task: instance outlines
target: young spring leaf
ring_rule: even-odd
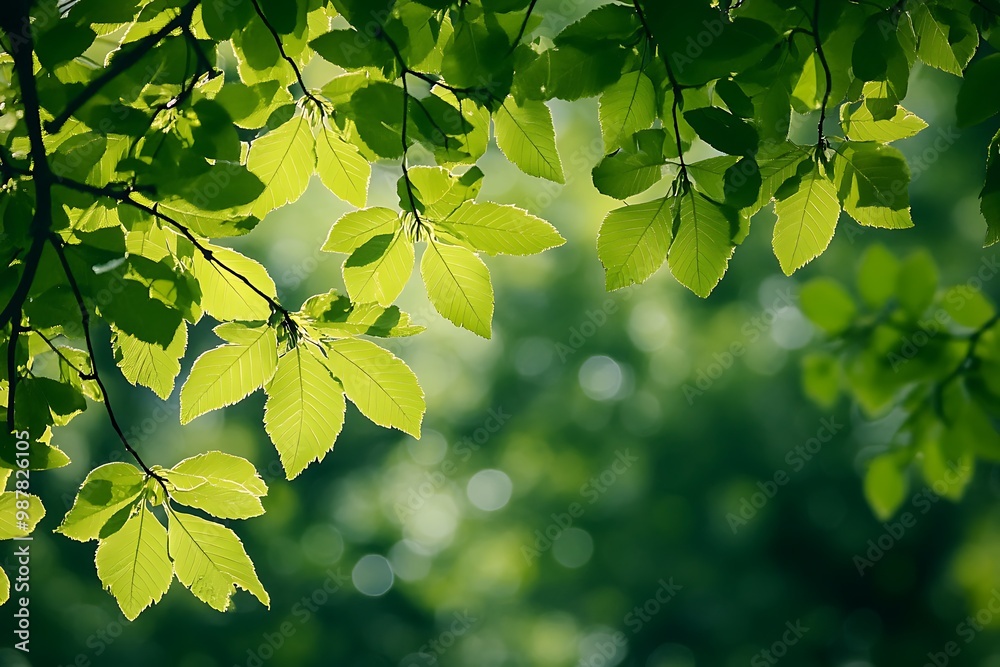
[[[600,120],[605,153],[611,153],[624,145],[632,135],[651,126],[656,117],[656,92],[652,81],[641,70],[625,74],[605,90],[600,99]]]
[[[237,325],[221,325],[215,329],[218,334],[240,332],[239,342],[226,344],[203,353],[195,362],[180,394],[180,409],[181,423],[185,424],[203,414],[238,402],[264,385],[274,374],[277,363],[277,341],[275,331],[268,326],[250,328]]]
[[[359,302],[374,302],[387,307],[400,295],[412,272],[414,261],[414,251],[413,244],[402,226],[398,226],[393,233],[374,236],[353,251],[344,263],[343,270],[344,282],[352,299]]]
[[[487,339],[491,337],[491,332],[494,303],[493,289],[487,267],[475,253],[463,247],[431,242],[427,246],[421,261],[421,274],[429,299],[439,313],[456,325],[467,329]]]
[[[294,347],[279,359],[276,374],[265,387],[267,397],[264,416],[265,428],[276,448],[288,479],[293,479],[314,461],[321,461],[334,445],[343,425],[345,409],[344,389],[332,375],[329,368],[310,345],[303,343]]]
[[[776,221],[773,236],[773,248],[784,274],[790,275],[823,252],[833,238],[840,212],[836,187],[815,164],[801,179],[796,189],[785,197],[777,200],[775,204]]]
[[[146,480],[145,474],[138,468],[130,464],[121,462],[114,462],[97,467],[88,474],[71,508],[56,531],[73,539],[81,541],[87,541],[107,536],[101,533],[107,525],[110,531],[117,530],[130,514],[130,509],[144,488]]]
[[[423,393],[415,376],[406,364],[386,350],[368,341],[357,339],[344,339],[331,342],[326,363],[342,384],[347,396],[365,416],[375,423],[382,426],[395,428],[419,438],[422,420],[426,407]]]
[[[707,297],[725,274],[733,249],[732,236],[738,225],[738,216],[735,211],[711,200],[690,188],[679,196],[675,226],[676,232],[668,257],[669,268],[676,279],[700,297]]]
[[[98,575],[103,585],[115,598],[125,617],[130,621],[135,619],[143,610],[159,601],[168,589],[173,577],[173,570],[167,552],[167,531],[142,501],[138,511],[131,516],[120,529],[101,540],[96,551],[95,560]]]
[[[357,207],[362,207],[366,204],[369,181],[371,174],[371,166],[354,145],[347,142],[325,124],[319,130],[316,140],[317,172],[321,180],[328,189],[343,200]]]
[[[165,401],[173,391],[176,379],[181,369],[180,359],[184,356],[187,345],[187,325],[181,321],[170,344],[164,348],[154,343],[147,343],[112,327],[112,344],[116,361],[124,376],[130,383],[147,387]]]
[[[555,132],[551,112],[542,101],[527,101],[521,106],[512,98],[507,98],[494,117],[497,144],[507,158],[526,174],[546,179],[560,183],[564,182],[563,167],[555,144]]]
[[[32,533],[38,523],[45,515],[45,509],[40,500],[37,496],[12,491],[0,493],[0,540],[5,540],[17,537],[24,537]],[[17,513],[22,511],[27,512],[27,519],[23,520],[19,519]],[[18,508],[17,504],[26,500],[28,504],[28,509]]]
[[[240,540],[233,531],[221,525],[193,515],[171,510],[167,513],[169,518],[168,537],[169,551],[174,564],[174,571],[179,581],[191,590],[194,595],[218,611],[228,610],[236,587],[247,590],[267,607],[270,601]]]
[[[216,517],[224,519],[243,519],[264,514],[264,509],[260,500],[267,492],[267,488],[252,464],[245,459],[218,451],[213,451],[197,455],[182,461],[169,470],[161,473],[171,486],[170,495],[173,500],[184,505],[200,509]]]
[[[246,283],[223,266],[227,267],[244,278],[262,292],[272,298],[276,297],[276,288],[266,269],[259,263],[233,250],[210,245],[206,246],[218,262],[211,261],[199,253],[194,253],[192,270],[201,287],[202,293],[201,304],[206,313],[220,321],[266,321],[271,313],[269,304]]]
[[[611,211],[603,221],[598,238],[598,255],[606,271],[606,289],[613,290],[644,282],[666,261],[672,237],[673,209],[678,201],[672,197],[665,197],[654,201],[620,208]]]
[[[265,185],[265,190],[256,200],[250,211],[260,219],[273,210],[296,200],[304,193],[310,178],[316,167],[316,141],[308,122],[303,115],[298,115],[274,130],[257,139],[252,143],[246,165]]]
[[[491,255],[503,254],[510,255],[533,255],[561,245],[566,241],[549,223],[516,207],[490,203],[466,202],[444,220],[436,223],[437,227],[443,227],[469,243],[473,248]]]

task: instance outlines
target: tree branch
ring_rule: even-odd
[[[820,115],[818,123],[818,139],[817,146],[820,151],[826,150],[828,144],[824,132],[827,108],[832,90],[832,73],[823,48],[819,28],[820,0],[815,0],[812,21],[812,29],[817,55],[819,58],[825,74],[825,89],[820,111]]]
[[[305,97],[315,104],[321,115],[325,116],[326,110],[323,102],[312,94],[307,87],[305,83],[300,69],[294,59],[287,55],[282,42],[280,35],[265,15],[257,0],[251,0],[253,6],[257,15],[264,24],[272,36],[281,56],[291,67],[299,84],[303,91]]]
[[[93,371],[93,379],[100,390],[109,419],[113,429],[126,450],[135,460],[143,470],[147,476],[156,479],[166,491],[165,480],[147,466],[138,453],[129,443],[117,419],[112,407],[107,389],[97,370],[95,350],[89,328],[90,320],[90,314],[81,291],[66,257],[63,243],[60,237],[53,233],[49,238],[51,244],[55,251],[76,300],[81,316],[83,325],[82,329]]]

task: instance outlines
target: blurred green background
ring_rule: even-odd
[[[128,624],[94,575],[93,546],[51,535],[89,469],[122,456],[101,409],[94,408],[55,435],[73,465],[34,478],[48,510],[33,544],[31,656],[0,648],[0,665],[145,665],[150,667],[479,665],[688,667],[777,664],[855,667],[942,664],[1000,667],[1000,619],[987,605],[1000,589],[1000,470],[984,461],[962,503],[936,502],[905,529],[879,524],[863,501],[858,462],[865,449],[885,444],[900,416],[871,421],[844,400],[830,412],[818,411],[802,394],[797,360],[823,342],[794,306],[797,286],[816,274],[852,281],[857,258],[868,245],[882,242],[898,253],[927,246],[950,282],[963,282],[995,251],[980,249],[984,228],[976,202],[991,126],[958,133],[952,116],[958,80],[919,68],[906,105],[932,127],[899,145],[912,162],[914,231],[863,230],[845,217],[829,252],[790,280],[782,276],[770,250],[772,215],[762,212],[715,295],[701,302],[662,271],[644,286],[608,296],[594,246],[599,222],[615,204],[592,189],[589,172],[601,150],[595,100],[554,106],[568,183],[564,188],[522,176],[494,148],[481,164],[488,177],[481,199],[518,204],[553,222],[570,242],[536,258],[488,260],[498,294],[494,341],[457,330],[434,313],[416,280],[400,302],[429,332],[389,345],[414,368],[429,398],[424,436],[420,441],[373,426],[352,409],[333,454],[289,484],[261,425],[262,395],[179,428],[176,398],[166,404],[117,378],[109,387],[121,418],[147,462],[168,465],[215,447],[253,460],[270,486],[265,517],[229,524],[240,534],[272,599],[269,611],[241,592],[231,613],[217,614],[176,583],[162,602]],[[300,201],[275,213],[238,246],[266,262],[287,305],[340,285],[340,258],[317,251],[332,223],[348,209],[317,182]],[[376,168],[371,205],[394,205],[397,166]],[[208,321],[193,335],[187,362],[213,344]],[[815,126],[799,118],[800,140],[809,143]],[[104,331],[104,367],[114,366]],[[873,559],[859,576],[855,556]],[[961,649],[956,657],[944,654],[949,641]]]

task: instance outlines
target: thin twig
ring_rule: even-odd
[[[166,491],[165,480],[150,468],[146,464],[135,449],[130,445],[117,419],[112,407],[107,389],[97,370],[95,350],[89,327],[90,321],[90,314],[81,291],[66,257],[62,239],[57,235],[53,233],[49,238],[58,258],[77,303],[82,319],[84,337],[93,370],[93,378],[99,389],[113,429],[124,447],[148,476],[157,480]]]
[[[820,151],[824,151],[828,145],[824,132],[827,108],[832,91],[832,73],[823,48],[819,27],[820,0],[815,0],[812,24],[812,29],[816,48],[816,52],[819,58],[825,74],[825,89],[820,110],[820,115],[818,123],[818,139],[817,146]]]
[[[257,15],[264,24],[270,33],[279,51],[280,55],[291,67],[299,84],[303,91],[305,97],[315,104],[321,116],[325,116],[326,110],[323,102],[312,94],[307,87],[304,81],[302,73],[294,59],[287,54],[282,43],[280,35],[265,15],[257,0],[251,0],[253,6]]]

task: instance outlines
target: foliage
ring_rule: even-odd
[[[868,414],[875,417],[898,405],[907,415],[887,446],[867,463],[864,485],[866,496],[877,515],[887,520],[908,496],[910,466],[916,467],[926,483],[940,497],[960,499],[973,476],[976,460],[1000,461],[1000,437],[992,423],[1000,414],[1000,365],[1000,338],[996,329],[1000,316],[982,290],[984,280],[977,276],[962,284],[943,289],[938,286],[938,269],[927,251],[917,251],[901,261],[881,245],[872,245],[861,258],[854,294],[830,279],[818,278],[804,285],[800,296],[803,312],[831,338],[830,349],[808,355],[803,364],[803,386],[808,395],[822,405],[832,406],[844,391]]]
[[[517,207],[477,200],[485,174],[477,165],[492,138],[509,161],[529,175],[561,183],[565,178],[548,101],[598,97],[604,153],[592,174],[599,191],[625,201],[670,178],[666,196],[618,208],[605,219],[597,242],[610,290],[645,281],[665,262],[679,282],[704,297],[720,282],[736,246],[748,236],[751,216],[775,202],[774,252],[789,275],[827,249],[842,211],[864,226],[898,229],[911,226],[906,160],[890,143],[916,134],[926,124],[900,106],[917,61],[957,75],[970,70],[958,102],[962,122],[979,123],[997,112],[990,57],[971,60],[998,18],[988,0],[853,3],[784,1],[607,3],[548,39],[531,39],[543,20],[534,0],[465,2],[388,0],[383,11],[362,0],[267,2],[263,0],[78,2],[66,11],[53,0],[16,0],[4,14],[2,153],[3,352],[7,362],[0,374],[7,421],[0,464],[16,469],[19,441],[29,442],[32,471],[65,465],[69,458],[51,443],[54,428],[66,424],[92,401],[102,402],[123,445],[139,466],[94,469],[59,530],[76,539],[98,539],[97,573],[130,619],[163,595],[174,575],[208,605],[225,610],[235,586],[269,600],[238,538],[226,527],[174,508],[183,504],[222,519],[253,516],[266,489],[249,462],[214,451],[165,469],[146,465],[120,429],[98,367],[90,322],[93,316],[110,326],[112,350],[124,377],[164,398],[172,394],[186,352],[189,327],[211,317],[221,344],[198,357],[180,389],[181,422],[241,401],[261,388],[268,397],[263,421],[290,479],[326,455],[340,432],[348,399],[374,423],[418,436],[425,408],[423,394],[410,368],[384,348],[362,337],[396,338],[421,331],[393,304],[409,281],[421,243],[420,274],[432,307],[457,326],[489,339],[495,296],[483,255],[530,255],[564,243],[552,225]],[[272,211],[300,198],[314,173],[335,195],[361,208],[335,222],[322,250],[347,255],[342,268],[347,294],[317,293],[296,310],[283,305],[263,264],[215,241],[248,234]],[[399,208],[365,207],[372,162],[399,161]],[[991,146],[982,204],[991,244],[999,237],[997,139]],[[792,114],[818,113],[815,143],[798,144],[788,135]],[[816,319],[838,334],[854,314],[823,304]],[[926,289],[897,295],[909,313],[928,306]],[[307,65],[336,71],[318,90],[305,84]],[[930,269],[916,259],[905,285],[925,285]],[[843,137],[828,136],[827,119],[839,108]],[[818,286],[819,298],[848,303],[831,285]],[[881,463],[869,488],[892,486]],[[889,512],[893,503],[873,492],[875,506]],[[37,523],[33,503],[21,529]],[[2,515],[14,527],[13,500]]]

